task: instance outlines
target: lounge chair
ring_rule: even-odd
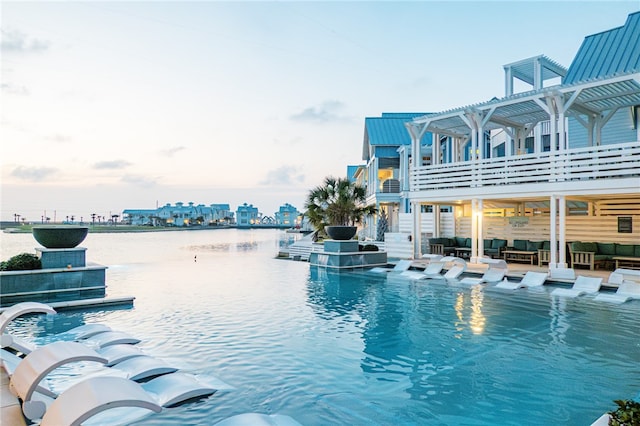
[[[444,262],[436,261],[431,261],[423,271],[416,271],[408,270],[401,273],[402,276],[411,279],[417,280],[424,279],[442,277],[441,272],[445,264]]]
[[[95,377],[76,384],[68,389],[49,405],[42,419],[41,426],[76,425],[80,425],[97,414],[109,409],[123,407],[134,407],[143,408],[155,412],[159,412],[163,409],[139,384],[126,379],[115,377]]]
[[[553,280],[574,281],[576,277],[574,269],[570,268],[550,268],[549,273],[549,278]]]
[[[141,341],[123,332],[114,331],[109,327],[103,324],[95,323],[91,323],[82,325],[58,334],[54,338],[55,340],[78,341],[91,341],[90,346],[101,348],[111,345],[122,344],[136,344]],[[20,316],[37,313],[55,314],[57,312],[53,308],[45,304],[37,302],[23,302],[12,306],[4,310],[0,316],[0,348],[8,348],[14,351],[25,355],[31,352],[35,349],[35,345],[20,338],[3,332],[10,322]]]
[[[500,282],[494,287],[499,288],[513,290],[520,288],[533,287],[541,287],[544,283],[547,277],[547,273],[528,271],[520,282],[511,282],[505,277],[503,281]]]
[[[370,272],[378,273],[399,272],[403,272],[408,270],[412,264],[412,260],[399,260],[393,268],[383,267],[375,267],[370,270]]]
[[[93,361],[103,363],[108,361],[88,347],[77,342],[59,341],[38,348],[29,354],[18,364],[10,378],[10,390],[23,401],[23,412],[27,418],[32,420],[42,418],[46,408],[45,402],[31,399],[42,379],[55,369],[68,363],[82,361]]]
[[[635,282],[627,281],[623,281],[618,287],[617,291],[614,293],[609,293],[599,292],[596,296],[594,300],[607,302],[619,304],[626,302],[633,299],[640,299],[640,284]]]
[[[569,297],[577,297],[585,294],[596,293],[599,291],[602,282],[602,278],[594,277],[578,276],[571,289],[561,288],[554,289],[551,293],[552,296]]]
[[[496,283],[503,280],[506,274],[507,270],[507,264],[504,260],[500,260],[487,258],[482,258],[478,260],[482,263],[488,264],[488,268],[481,278],[475,278],[467,277],[459,281],[463,284],[473,284],[492,283]]]

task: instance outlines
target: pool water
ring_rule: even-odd
[[[149,415],[137,425],[173,424],[208,425],[236,414],[251,412],[287,414],[304,425],[587,425],[615,406],[613,399],[634,398],[640,390],[640,300],[617,306],[594,302],[590,296],[568,301],[550,298],[550,289],[505,291],[479,286],[461,286],[410,281],[391,274],[382,276],[362,271],[337,274],[314,268],[307,263],[274,259],[278,250],[289,235],[277,230],[229,230],[120,234],[89,234],[84,243],[88,260],[106,265],[109,296],[135,295],[133,308],[96,308],[86,311],[67,311],[54,316],[30,317],[16,322],[12,332],[26,336],[35,334],[39,343],[47,341],[46,336],[88,322],[102,322],[142,339],[141,349],[189,372],[213,375],[234,387],[203,400]],[[2,234],[2,259],[37,246],[30,234]]]

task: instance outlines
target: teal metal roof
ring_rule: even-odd
[[[411,145],[411,140],[410,136],[404,124],[417,117],[424,116],[426,113],[383,113],[383,117],[365,117],[365,142],[372,146],[388,145],[392,146]]]
[[[624,26],[587,36],[583,42],[564,79],[562,84],[573,84],[582,81],[640,71],[640,11],[629,15]]]

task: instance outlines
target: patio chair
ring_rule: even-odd
[[[370,270],[370,272],[377,273],[399,272],[403,272],[408,270],[412,264],[412,260],[399,260],[393,268],[383,267],[375,267]]]
[[[570,297],[574,298],[582,295],[587,294],[597,293],[601,286],[602,278],[598,277],[589,277],[580,275],[582,276],[578,276],[571,289],[562,288],[557,288],[551,292],[551,296]]]
[[[486,258],[479,259],[480,262],[488,264],[488,268],[481,278],[477,278],[467,277],[459,281],[464,284],[473,284],[492,283],[496,283],[503,280],[507,272],[507,263],[503,260],[492,259]]]
[[[500,282],[494,287],[499,288],[513,290],[520,288],[533,287],[539,287],[543,286],[545,281],[547,277],[547,273],[528,271],[520,282],[511,282],[505,277],[503,281]]]

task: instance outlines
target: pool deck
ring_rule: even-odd
[[[9,389],[9,378],[4,368],[0,368],[0,425],[26,426],[27,424],[23,416],[18,398],[13,395]],[[520,278],[528,271],[548,272],[548,268],[516,263],[508,263],[509,271],[507,277]],[[587,270],[575,269],[576,276],[581,275],[593,277],[601,277],[605,282],[612,271],[600,270]],[[467,271],[473,273],[481,274],[489,267],[485,264],[480,264],[468,263]],[[72,308],[78,308],[78,305],[66,303],[61,303],[58,309],[62,307]],[[126,303],[132,301],[127,298],[117,301],[121,303]],[[417,265],[421,262],[417,260],[413,263]],[[84,303],[85,306],[90,304]]]

